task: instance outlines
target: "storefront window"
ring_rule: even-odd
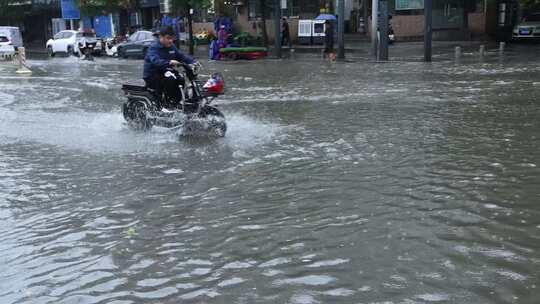
[[[393,1],[389,1],[389,11],[394,13],[396,15],[422,15],[424,6],[424,0],[397,0]]]
[[[261,13],[260,0],[249,0],[248,5],[248,17],[250,18],[254,18],[261,17]]]
[[[287,0],[286,8],[282,8],[282,15],[288,17],[313,18],[315,18],[319,13],[321,5],[318,1],[310,0]],[[248,0],[248,15],[250,19],[258,18],[262,16],[262,7],[261,0]],[[270,19],[273,14],[274,0],[265,0],[264,2],[266,5],[266,17]]]
[[[447,0],[445,1],[434,1],[433,6],[433,27],[437,29],[445,29],[460,28],[464,26],[464,12],[463,1],[459,0]]]

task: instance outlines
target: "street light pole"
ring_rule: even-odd
[[[344,0],[338,0],[338,59],[342,59],[341,60],[345,59],[345,44],[344,40],[345,24],[345,15]]]
[[[281,50],[281,1],[279,0],[274,0],[274,6],[275,22],[274,20],[275,42],[276,55],[277,59],[282,57]]]
[[[380,35],[379,53],[378,60],[387,61],[389,57],[389,24],[388,5],[388,1],[384,0],[380,2],[380,22],[379,31]]]
[[[377,36],[378,20],[378,6],[379,0],[372,0],[372,20],[371,33],[372,51],[374,56],[377,56],[378,52],[378,40]]]
[[[425,29],[424,27],[424,59],[427,63],[432,61],[432,37],[433,33],[432,24],[432,20],[433,0],[425,0],[424,3]]]

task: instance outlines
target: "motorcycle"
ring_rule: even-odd
[[[95,49],[98,42],[95,38],[91,38],[84,36],[78,41],[78,46],[80,56],[81,54],[81,59],[86,60],[92,61],[94,60],[93,55]]]
[[[395,43],[396,41],[395,31],[394,30],[392,24],[392,17],[390,14],[388,22],[388,44],[391,45]],[[380,28],[380,27],[378,27],[377,34],[377,36],[380,42],[381,37]]]
[[[185,85],[179,85],[181,99],[168,102],[161,96],[157,96],[156,92],[145,85],[143,81],[129,82],[121,86],[128,100],[122,105],[122,113],[129,128],[138,131],[149,131],[154,126],[182,130],[181,135],[204,135],[220,137],[225,137],[227,126],[224,115],[215,107],[210,105],[213,101],[224,93],[225,83],[223,78],[219,73],[213,74],[204,85],[198,78],[198,68],[194,68],[190,65],[182,64],[174,68],[185,80]]]
[[[395,33],[393,27],[391,23],[389,23],[388,33],[389,33],[388,39],[389,43],[389,44],[393,44],[396,40]]]

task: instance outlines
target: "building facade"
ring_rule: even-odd
[[[499,3],[518,0],[435,0],[433,10],[434,38],[443,40],[447,39],[452,40],[483,38],[496,33],[497,29]],[[273,6],[274,0],[246,0],[226,1],[216,0],[217,13],[231,17],[236,21],[236,30],[257,35],[261,33],[261,23],[263,19],[267,20],[267,31],[271,39],[273,35]],[[392,25],[395,31],[397,39],[404,40],[418,39],[423,36],[424,20],[424,0],[388,0],[389,13],[392,17]],[[311,19],[322,13],[336,14],[337,0],[281,0],[282,10],[282,15],[288,17],[290,25],[292,38],[296,39],[298,20]],[[371,6],[372,0],[345,0],[345,14],[346,32],[353,35],[365,35],[370,33]],[[261,6],[266,1],[266,7]]]

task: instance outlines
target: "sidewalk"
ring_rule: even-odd
[[[463,53],[469,52],[478,52],[481,45],[485,45],[486,50],[494,49],[498,48],[498,43],[486,41],[434,41],[432,46],[434,56],[445,54],[453,54],[456,46],[460,46]],[[408,58],[423,58],[424,46],[423,42],[412,42],[408,41],[400,42],[399,41],[389,46],[389,51],[391,59]],[[370,41],[347,41],[345,44],[345,52],[347,57],[363,58],[364,57],[373,57],[372,52],[372,46]],[[289,56],[289,53],[296,55],[305,54],[311,54],[320,55],[325,47],[321,45],[293,45],[292,48],[284,47],[282,51],[284,56]],[[270,47],[270,54],[273,54],[274,48]],[[337,43],[334,47],[337,52]]]
[[[486,50],[499,48],[495,42],[477,41],[433,41],[433,52],[434,56],[453,53],[456,46],[460,46],[463,52],[478,52],[480,45],[486,45]],[[407,41],[401,42],[397,41],[389,47],[390,58],[394,60],[402,58],[413,60],[423,57],[423,42],[411,42]],[[346,56],[356,58],[371,58],[372,49],[370,41],[357,39],[352,41],[346,41],[345,46]],[[317,56],[321,54],[324,49],[324,45],[293,45],[292,48],[286,47],[282,47],[282,53],[285,58],[299,56]],[[47,51],[44,44],[31,43],[26,45],[26,53],[33,55],[46,55]],[[195,56],[201,58],[206,58],[208,55],[208,46],[197,46],[195,50]],[[270,57],[275,53],[272,44],[269,48]],[[181,46],[181,50],[187,53],[187,46]],[[334,45],[337,52],[337,44]]]

